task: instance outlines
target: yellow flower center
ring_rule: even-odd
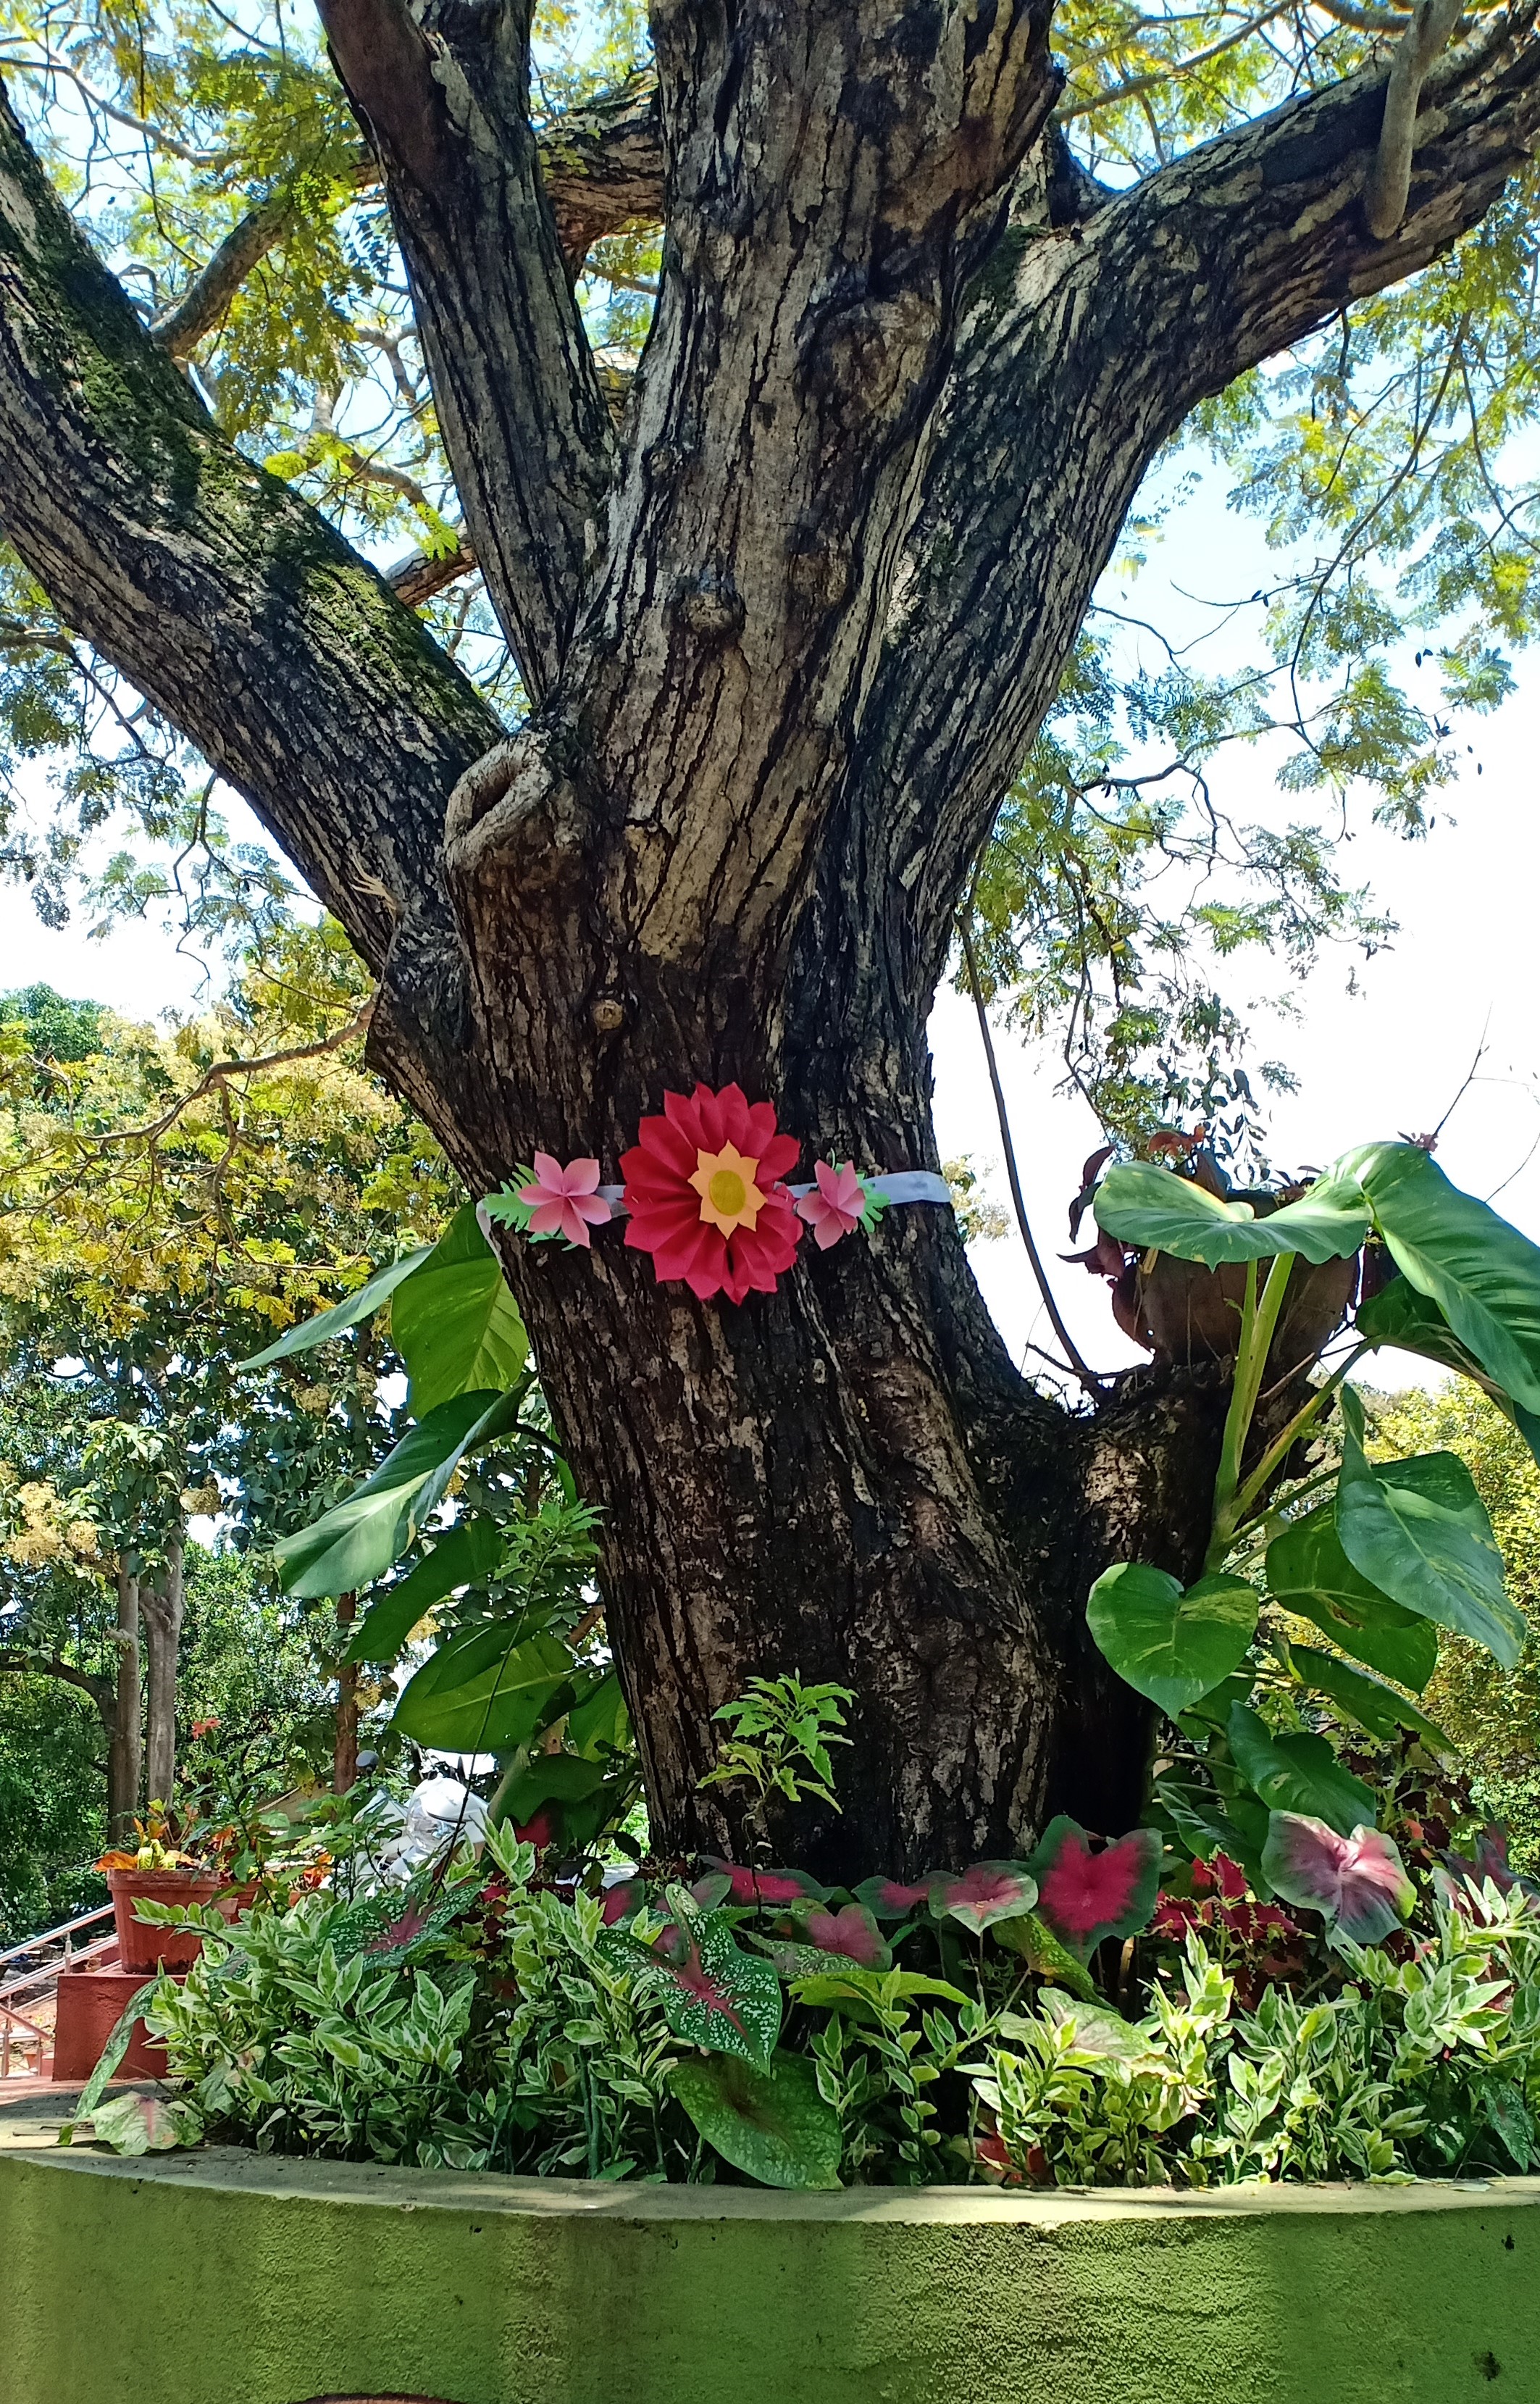
[[[701,1220],[717,1228],[726,1237],[741,1225],[753,1229],[765,1198],[755,1182],[758,1160],[747,1158],[729,1143],[716,1153],[698,1152],[697,1167],[688,1182],[701,1196]]]

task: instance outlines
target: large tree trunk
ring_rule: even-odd
[[[185,1610],[182,1542],[175,1538],[167,1543],[165,1568],[153,1578],[140,1582],[140,1602],[147,1650],[146,1761],[148,1799],[169,1807],[173,1801],[176,1757],[176,1702],[180,1643]]]
[[[140,1651],[140,1591],[138,1579],[119,1567],[117,1573],[116,1668],[108,1728],[108,1820],[111,1841],[119,1842],[128,1835],[140,1804],[143,1760],[142,1717],[143,1706]]]
[[[80,239],[0,105],[0,518],[60,608],[245,792],[381,976],[371,1056],[434,1126],[475,1193],[501,1182],[535,1147],[617,1162],[667,1091],[737,1080],[816,1155],[880,1168],[935,1166],[923,1027],[974,860],[1053,693],[1139,478],[1188,411],[1243,370],[1449,248],[1528,156],[1540,122],[1540,51],[1524,11],[1483,26],[1429,75],[1404,222],[1371,235],[1362,208],[1385,119],[1382,71],[1324,86],[1114,194],[1077,171],[1055,125],[1047,0],[909,8],[866,0],[654,9],[659,108],[590,114],[564,166],[559,127],[540,165],[527,119],[528,23],[512,0],[322,0],[327,34],[388,191],[467,524],[535,710],[510,738],[372,572],[300,502],[227,444]],[[1099,1569],[1131,1553],[1185,1573],[1201,1554],[1223,1393],[1142,1373],[1090,1414],[1065,1413],[1018,1377],[988,1322],[948,1213],[919,1205],[795,1269],[740,1309],[665,1287],[611,1229],[585,1254],[505,1243],[561,1433],[584,1491],[604,1508],[605,1592],[662,1843],[741,1842],[741,1815],[698,1782],[713,1757],[710,1712],[758,1671],[839,1678],[857,1696],[839,1818],[801,1813],[777,1834],[788,1850],[848,1876],[1007,1850],[1061,1804],[1110,1833],[1140,1808],[1148,1716],[1089,1647],[1083,1604]],[[618,441],[603,409],[573,285],[586,240],[646,212],[666,223],[661,297]]]

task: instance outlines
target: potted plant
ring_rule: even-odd
[[[151,1802],[145,1822],[135,1821],[136,1846],[108,1850],[95,1866],[106,1877],[114,1908],[121,1968],[148,1975],[162,1967],[173,1972],[187,1969],[201,1951],[202,1934],[194,1927],[153,1927],[136,1917],[141,1901],[184,1907],[213,1902],[229,1883],[219,1866],[178,1843],[172,1817],[162,1803]]]

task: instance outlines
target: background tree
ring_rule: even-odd
[[[60,1678],[93,1699],[108,1739],[108,1820],[117,1826],[148,1796],[169,1800],[174,1779],[189,1519],[224,1517],[233,1542],[259,1549],[388,1450],[394,1417],[380,1396],[390,1356],[360,1338],[330,1381],[286,1368],[236,1382],[234,1363],[292,1316],[348,1290],[401,1240],[436,1233],[452,1192],[437,1148],[357,1064],[360,971],[332,930],[291,927],[238,980],[229,1005],[166,1034],[36,989],[0,1007],[8,1081],[0,1227],[0,1321],[6,1347],[7,1557],[13,1584],[0,1606],[0,1670]],[[342,1650],[328,1614],[312,1628],[326,1658]]]
[[[1228,742],[1292,736],[1288,783],[1330,804],[1360,778],[1410,825],[1449,767],[1448,711],[1491,705],[1532,619],[1530,497],[1503,482],[1502,445],[1533,410],[1527,162],[1540,112],[1540,50],[1525,7],[1454,24],[1442,6],[1145,13],[817,6],[702,20],[670,5],[585,47],[574,20],[381,0],[324,0],[329,63],[288,9],[237,35],[221,11],[10,18],[12,83],[80,213],[68,215],[12,112],[0,120],[0,515],[16,548],[9,721],[17,748],[95,736],[82,804],[12,843],[55,907],[94,813],[119,806],[200,874],[119,869],[118,900],[157,876],[191,916],[261,915],[262,876],[214,840],[183,744],[242,791],[378,976],[370,1055],[430,1123],[472,1192],[496,1185],[534,1145],[616,1161],[664,1089],[740,1079],[816,1154],[934,1166],[924,1020],[969,900],[995,942],[986,972],[1058,1027],[1112,1125],[1137,1129],[1165,1087],[1234,1099],[1235,1025],[1200,974],[1205,953],[1271,940],[1295,955],[1361,922],[1311,820],[1269,836],[1162,801]],[[844,1816],[823,1844],[887,1866],[1003,1851],[1056,1805],[1113,1829],[1136,1808],[1147,1717],[1103,1671],[1083,1630],[1090,1578],[1117,1555],[1191,1572],[1200,1552],[1221,1407],[1204,1382],[1137,1376],[1073,1416],[1018,1377],[992,1334],[944,1214],[908,1210],[741,1310],[695,1303],[611,1240],[590,1256],[506,1250],[565,1450],[604,1518],[606,1595],[661,1828],[670,1842],[732,1838],[732,1810],[701,1794],[713,1706],[788,1664],[856,1690]],[[1324,555],[1268,596],[1258,667],[1237,680],[1123,679],[1081,628],[1142,479],[1183,428],[1218,451],[1281,537],[1310,535]],[[1395,638],[1411,617],[1436,626],[1445,698],[1419,710],[1395,683]],[[1172,851],[1234,881],[1172,921],[1142,882]],[[338,529],[382,538],[407,512],[423,553],[382,580]],[[411,613],[474,561],[484,597],[435,602],[449,653]],[[623,407],[612,349],[646,333]],[[1005,795],[1006,853],[978,866]]]

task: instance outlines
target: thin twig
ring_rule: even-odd
[[[195,1086],[183,1096],[159,1120],[147,1125],[99,1134],[78,1134],[77,1140],[99,1147],[138,1141],[152,1143],[166,1132],[187,1108],[222,1084],[242,1076],[271,1070],[335,1052],[368,1027],[375,1004],[373,995],[353,1019],[326,1038],[267,1055],[234,1058],[213,1064]]]
[[[965,919],[960,921],[961,943],[980,1030],[994,1100],[1012,1200],[1019,1227],[1047,1312],[1072,1370],[1086,1390],[1099,1396],[1105,1392],[1102,1379],[1087,1365],[1068,1331],[1053,1293],[1027,1217],[1006,1104],[970,931]]]

